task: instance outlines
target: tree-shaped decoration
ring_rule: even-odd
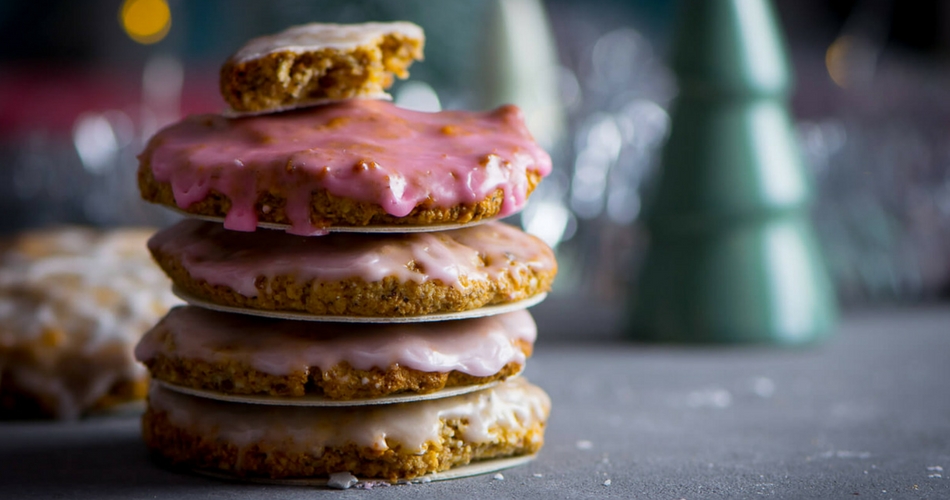
[[[807,343],[826,336],[834,325],[836,305],[809,219],[810,184],[802,166],[789,113],[790,69],[776,17],[768,0],[685,0],[680,3],[672,63],[681,89],[672,111],[672,127],[655,190],[646,207],[644,221],[650,235],[650,245],[634,295],[631,334],[639,340],[682,342],[767,342],[789,344]]]

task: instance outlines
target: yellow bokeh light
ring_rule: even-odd
[[[841,35],[828,48],[826,54],[826,64],[829,75],[836,85],[844,89],[854,89],[868,85],[872,82],[876,69],[878,56],[880,52],[880,45],[862,37],[850,35]]]
[[[853,41],[850,36],[845,35],[838,38],[831,44],[827,50],[825,59],[827,68],[829,75],[836,85],[842,88],[848,88],[849,84],[848,75],[847,59],[849,51],[853,48]]]
[[[163,39],[167,34],[171,26],[171,13],[166,0],[125,0],[120,10],[119,17],[123,28],[130,37],[137,42],[144,44],[153,44]]]

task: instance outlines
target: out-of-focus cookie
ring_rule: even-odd
[[[292,27],[280,33],[252,39],[234,54],[223,66],[220,73],[220,92],[233,111],[248,113],[270,112],[350,98],[389,98],[385,91],[391,86],[394,76],[408,78],[407,68],[415,61],[423,58],[424,34],[420,26],[407,22],[392,22],[343,25],[315,23]]]
[[[118,230],[104,232],[86,228],[66,227],[26,233],[9,242],[0,259],[0,415],[9,418],[44,416],[62,418],[75,418],[91,410],[102,409],[144,397],[147,389],[147,371],[134,360],[132,349],[142,334],[174,304],[180,302],[170,293],[168,280],[150,259],[145,246],[151,230]]]

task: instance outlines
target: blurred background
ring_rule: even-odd
[[[104,226],[169,224],[174,217],[139,200],[135,181],[136,157],[155,130],[188,114],[221,111],[225,106],[216,89],[219,65],[247,39],[306,22],[414,21],[427,31],[426,60],[411,67],[411,80],[397,83],[392,92],[398,104],[422,110],[489,108],[508,101],[523,106],[533,133],[553,155],[556,169],[535,194],[519,222],[557,249],[561,266],[553,303],[569,303],[588,311],[616,312],[627,299],[647,239],[638,223],[642,198],[648,192],[670,124],[667,110],[678,89],[665,61],[675,10],[667,0],[465,0],[234,1],[230,0],[38,0],[22,2],[0,0],[0,230],[5,235],[27,228],[69,223]],[[797,81],[792,107],[800,144],[815,187],[813,218],[839,298],[846,307],[893,302],[935,301],[950,297],[950,3],[942,0],[776,0],[787,39]]]

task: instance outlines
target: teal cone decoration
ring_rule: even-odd
[[[681,90],[672,110],[672,126],[654,193],[645,206],[644,221],[651,240],[633,299],[631,337],[646,341],[674,342],[803,344],[822,339],[832,331],[836,315],[835,299],[809,219],[810,184],[802,166],[788,109],[790,69],[776,16],[768,0],[685,0],[680,2],[679,23],[674,41],[672,65]]]

